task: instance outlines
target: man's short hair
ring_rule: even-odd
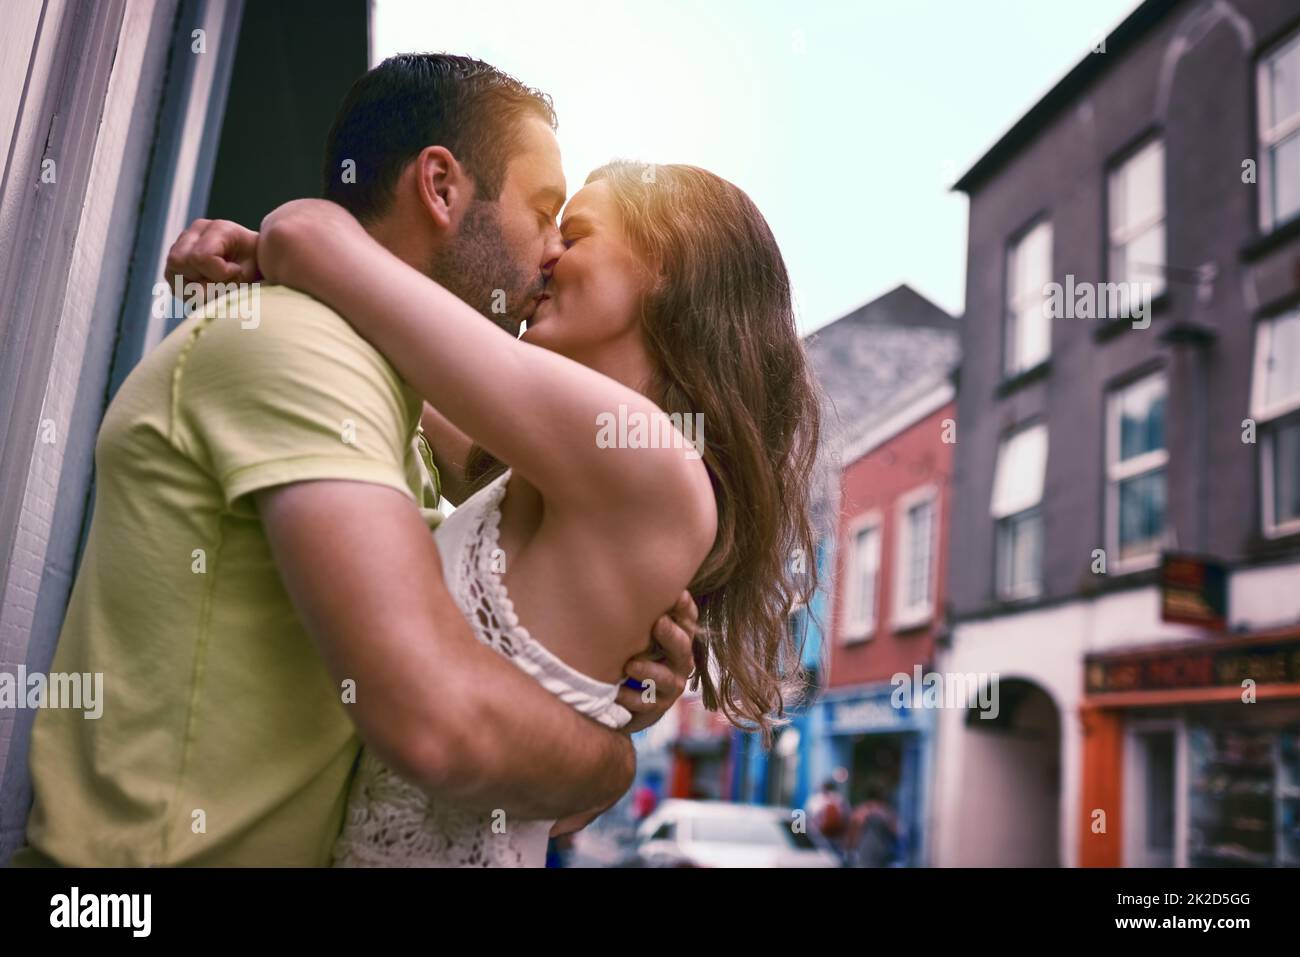
[[[342,103],[326,140],[323,174],[323,197],[341,204],[364,223],[386,213],[393,202],[397,180],[405,166],[429,145],[441,145],[450,151],[474,180],[476,198],[492,201],[500,196],[509,160],[520,151],[521,120],[530,115],[540,117],[554,130],[557,124],[551,98],[486,63],[470,57],[427,53],[391,56],[355,82]],[[344,181],[344,162],[355,162],[355,181]]]

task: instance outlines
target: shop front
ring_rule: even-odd
[[[897,821],[893,855],[876,863],[894,866],[919,866],[925,862],[924,826],[933,712],[924,708],[896,707],[890,698],[894,690],[890,683],[877,683],[827,692],[819,704],[828,752],[824,766],[843,769],[848,775],[841,790],[851,807],[862,813],[883,804]]]
[[[1085,659],[1083,790],[1080,862],[1086,866],[1300,866],[1300,626],[1248,635],[1089,656]]]

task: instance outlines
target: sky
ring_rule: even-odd
[[[570,196],[591,170],[614,158],[703,166],[747,190],[774,230],[792,276],[800,328],[805,334],[904,282],[957,316],[964,307],[967,202],[949,188],[1006,130],[1138,4],[1136,0],[663,0],[527,3],[513,0],[376,0],[372,42],[375,61],[398,52],[443,51],[478,56],[553,96]]]

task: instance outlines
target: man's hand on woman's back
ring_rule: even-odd
[[[633,714],[632,721],[621,730],[629,734],[642,730],[656,723],[682,694],[694,668],[693,640],[698,628],[698,610],[689,592],[684,591],[675,606],[657,620],[652,633],[653,647],[629,660],[625,670],[628,678],[641,683],[641,691],[624,685],[618,692],[617,701]]]

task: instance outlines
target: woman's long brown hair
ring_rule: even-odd
[[[785,703],[808,689],[802,662],[804,633],[790,628],[792,611],[809,603],[817,585],[816,539],[809,507],[820,429],[819,401],[795,322],[790,282],[782,255],[764,218],[743,190],[705,170],[685,165],[656,166],[620,161],[595,169],[586,182],[607,181],[629,237],[659,281],[641,309],[645,342],[658,374],[649,394],[666,413],[704,414],[703,456],[717,500],[718,528],[714,546],[689,587],[699,607],[702,627],[696,642],[692,689],[701,690],[705,708],[721,712],[734,726],[762,732],[764,746],[770,748],[775,727],[785,722]],[[476,445],[465,467],[472,488],[481,488],[506,468]]]
[[[722,712],[735,726],[761,730],[767,748],[791,695],[803,689],[802,642],[789,628],[792,611],[808,603],[816,587],[816,544],[810,511],[811,486],[819,438],[819,403],[803,344],[796,329],[790,281],[781,252],[763,216],[742,189],[696,166],[613,162],[594,171],[586,182],[607,182],[630,239],[656,277],[655,288],[641,308],[645,340],[658,377],[648,393],[666,413],[704,414],[703,456],[717,499],[718,529],[714,546],[690,586],[702,616],[691,688],[701,688],[706,709]]]

